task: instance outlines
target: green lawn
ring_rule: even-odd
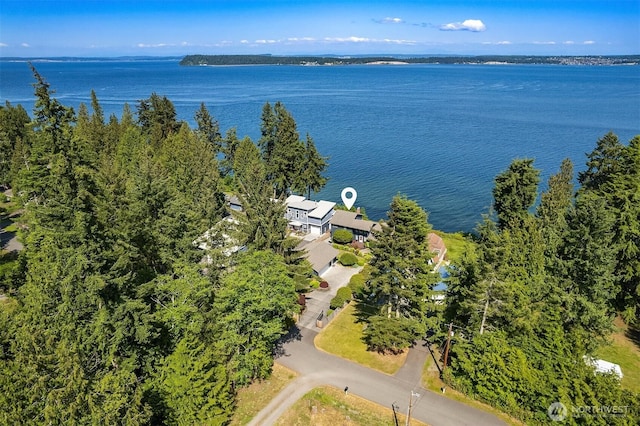
[[[471,239],[470,237],[464,235],[460,232],[449,234],[445,232],[437,231],[433,231],[441,237],[444,242],[444,244],[447,248],[447,259],[455,264],[466,251],[473,250],[476,245]]]
[[[366,345],[362,339],[363,323],[356,323],[355,308],[352,303],[344,308],[316,337],[314,342],[317,348],[324,351],[355,362],[370,368],[389,374],[393,374],[404,364],[407,354],[407,350],[398,355],[383,355],[376,352],[367,351]]]
[[[475,249],[476,243],[471,240],[471,238],[466,236],[459,232],[455,233],[446,233],[439,231],[433,231],[442,238],[447,249],[446,258],[454,264],[458,261],[465,252]]]
[[[602,347],[596,352],[598,358],[620,365],[623,375],[621,383],[623,387],[636,392],[640,392],[640,331],[631,329],[618,317],[614,323],[616,330],[612,335],[610,344]]]

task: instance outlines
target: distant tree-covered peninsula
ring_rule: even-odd
[[[496,63],[523,64],[589,65],[640,65],[640,55],[614,56],[504,56],[500,55],[482,56],[420,56],[416,57],[402,56],[279,56],[264,54],[266,55],[186,55],[179,64],[184,66],[245,65],[352,65],[375,64],[488,64]]]

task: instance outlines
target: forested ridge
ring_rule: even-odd
[[[636,65],[640,63],[640,56],[636,55],[614,56],[533,56],[511,55],[459,56],[360,56],[281,56],[265,54],[266,55],[187,55],[180,61],[180,65],[187,66],[216,65],[356,65],[400,62],[410,64],[472,64],[495,63],[524,64],[586,65]]]
[[[0,185],[10,187],[22,210],[20,235],[25,247],[15,258],[1,255],[0,292],[9,296],[0,305],[0,424],[229,424],[239,388],[269,376],[278,344],[298,311],[297,292],[307,291],[314,275],[286,227],[284,198],[291,193],[310,195],[325,186],[327,159],[318,152],[311,135],[300,136],[294,119],[281,102],[263,105],[259,141],[238,137],[233,127],[224,134],[203,103],[195,113],[195,129],[178,120],[172,101],[155,93],[131,106],[124,105],[121,117],[106,117],[94,92],[89,106],[81,105],[77,112],[59,103],[44,77],[33,68],[36,103],[31,116],[19,105],[0,106]],[[476,246],[450,267],[445,304],[434,298],[436,281],[428,245],[429,215],[416,202],[398,194],[391,202],[387,218],[370,244],[370,262],[349,286],[365,328],[363,337],[371,351],[399,352],[425,336],[432,343],[446,342],[448,326],[454,331],[443,376],[448,385],[531,424],[548,424],[548,405],[560,401],[568,407],[630,407],[622,416],[569,416],[564,422],[580,424],[638,424],[640,396],[622,387],[614,375],[596,375],[584,360],[606,342],[616,314],[635,327],[640,321],[640,135],[625,145],[611,132],[598,140],[576,182],[572,163],[566,159],[539,195],[540,175],[532,159],[516,159],[495,179],[493,206],[472,237]],[[229,212],[225,197],[234,193],[242,202],[243,212]],[[206,232],[207,252],[196,246]]]

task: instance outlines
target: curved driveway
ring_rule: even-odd
[[[330,385],[341,389],[348,385],[349,392],[389,408],[394,402],[401,412],[406,413],[412,390],[420,394],[412,409],[412,417],[433,426],[448,426],[471,425],[477,426],[504,425],[505,423],[493,415],[424,389],[420,385],[421,370],[428,352],[422,345],[411,349],[405,364],[393,377],[315,349],[313,341],[318,332],[306,328],[300,329],[296,327],[289,334],[281,349],[276,362],[299,373],[299,377],[288,386],[278,395],[252,421],[249,425],[272,425],[294,403],[310,390],[321,385]]]

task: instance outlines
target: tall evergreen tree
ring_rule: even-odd
[[[178,123],[175,107],[171,101],[165,96],[160,96],[153,92],[150,97],[151,98],[140,100],[137,107],[138,123],[142,128],[150,137],[152,146],[157,147],[161,141],[171,134],[176,133],[180,127],[180,123]]]
[[[371,347],[381,350],[398,350],[408,346],[431,327],[436,314],[437,308],[431,298],[431,291],[437,280],[436,275],[432,273],[433,266],[428,263],[431,257],[428,246],[428,234],[431,228],[427,220],[427,214],[417,203],[402,196],[395,196],[392,202],[387,222],[372,244],[371,274],[367,285],[376,302],[381,307],[379,313],[368,319],[369,326],[366,331],[366,337]],[[386,339],[394,327],[384,327],[385,322],[376,317],[388,319],[403,330],[412,330],[409,334],[405,333],[403,339]],[[387,345],[384,341],[393,342]]]
[[[261,131],[262,136],[258,144],[261,149],[266,168],[266,177],[273,184],[275,196],[279,197],[290,192],[299,181],[302,171],[305,147],[299,136],[294,118],[281,102],[277,102],[272,109],[268,103],[263,108]]]
[[[557,250],[562,241],[564,233],[567,227],[566,217],[572,204],[574,195],[573,180],[573,164],[568,158],[562,161],[559,172],[549,178],[547,191],[542,193],[540,204],[537,209],[536,214],[540,221],[545,242],[545,256],[548,261],[552,262],[557,256]]]
[[[27,136],[29,130],[26,125],[31,121],[26,111],[21,105],[13,106],[7,101],[4,106],[0,106],[0,185],[10,185],[17,170],[12,170],[14,151],[18,143],[22,144]]]
[[[196,113],[195,118],[197,125],[197,131],[208,143],[215,156],[222,150],[222,136],[220,132],[219,124],[209,112],[204,103],[201,103],[199,110]]]
[[[301,172],[293,186],[293,190],[302,193],[307,193],[307,198],[311,199],[311,192],[319,192],[325,186],[328,179],[322,175],[328,166],[326,157],[322,157],[318,152],[312,138],[307,133],[304,154],[304,156],[301,160]]]
[[[495,185],[493,191],[494,202],[493,206],[498,217],[498,225],[500,229],[504,229],[508,227],[516,227],[521,223],[522,219],[528,215],[528,210],[534,203],[537,196],[537,192],[539,180],[539,170],[533,168],[533,159],[517,159],[512,161],[508,169],[500,174],[495,179]]]

